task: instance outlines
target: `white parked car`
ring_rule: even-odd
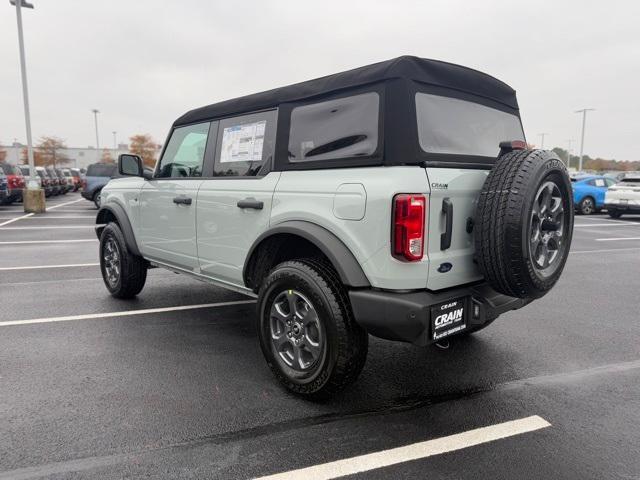
[[[605,207],[612,218],[619,218],[626,213],[631,213],[640,214],[640,174],[633,174],[626,176],[617,184],[609,188],[605,195]]]

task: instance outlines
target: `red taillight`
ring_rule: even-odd
[[[394,256],[402,258],[409,261],[418,261],[423,258],[425,222],[426,200],[425,195],[415,194],[399,194],[394,197],[393,214],[393,240],[392,251]]]

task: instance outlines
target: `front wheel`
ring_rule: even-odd
[[[100,239],[100,267],[104,282],[111,295],[117,298],[126,299],[135,297],[142,289],[146,281],[147,271],[147,265],[144,259],[129,252],[122,232],[117,224],[109,223],[102,232]]]
[[[297,394],[311,399],[322,400],[330,397],[355,381],[365,364],[368,346],[368,335],[354,320],[346,291],[332,267],[311,259],[283,262],[272,270],[261,287],[258,302],[258,327],[261,349],[270,368],[278,380],[288,389]]]
[[[96,192],[93,197],[93,201],[97,209],[100,209],[101,205],[101,190],[100,190]]]

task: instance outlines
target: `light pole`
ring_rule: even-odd
[[[113,144],[114,152],[117,148],[117,144],[116,137],[117,132],[115,131],[112,132],[113,136]]]
[[[541,138],[541,144],[540,149],[544,149],[544,139],[546,135],[550,135],[547,133],[540,133],[538,134]]]
[[[23,97],[27,143],[27,148],[29,168],[29,178],[27,186],[27,190],[41,190],[36,180],[36,176],[33,151],[32,137],[30,117],[26,64],[21,11],[22,7],[32,9],[35,7],[24,0],[10,0],[10,4],[16,7],[17,24],[21,71],[21,76],[23,91]],[[24,199],[24,211],[36,213],[45,211],[44,194],[32,193],[27,192]]]
[[[573,140],[571,139],[567,139],[566,141],[568,145],[567,150],[567,165],[566,163],[567,168],[568,170],[570,166],[571,154],[572,148],[572,144]]]
[[[575,111],[575,113],[582,113],[583,116],[582,121],[582,125],[581,142],[580,146],[579,167],[578,171],[582,171],[583,159],[583,152],[585,132],[586,120],[586,115],[588,111],[594,111],[594,108],[586,108],[579,110]]]
[[[98,120],[97,116],[99,112],[99,110],[95,109],[90,110],[93,112],[94,116],[95,127],[96,143],[96,150],[97,152],[96,157],[96,162],[100,161],[99,143],[98,124]]]

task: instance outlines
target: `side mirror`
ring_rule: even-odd
[[[142,159],[138,155],[126,154],[121,154],[118,158],[118,171],[120,175],[129,176],[135,176],[144,177],[144,171]]]

